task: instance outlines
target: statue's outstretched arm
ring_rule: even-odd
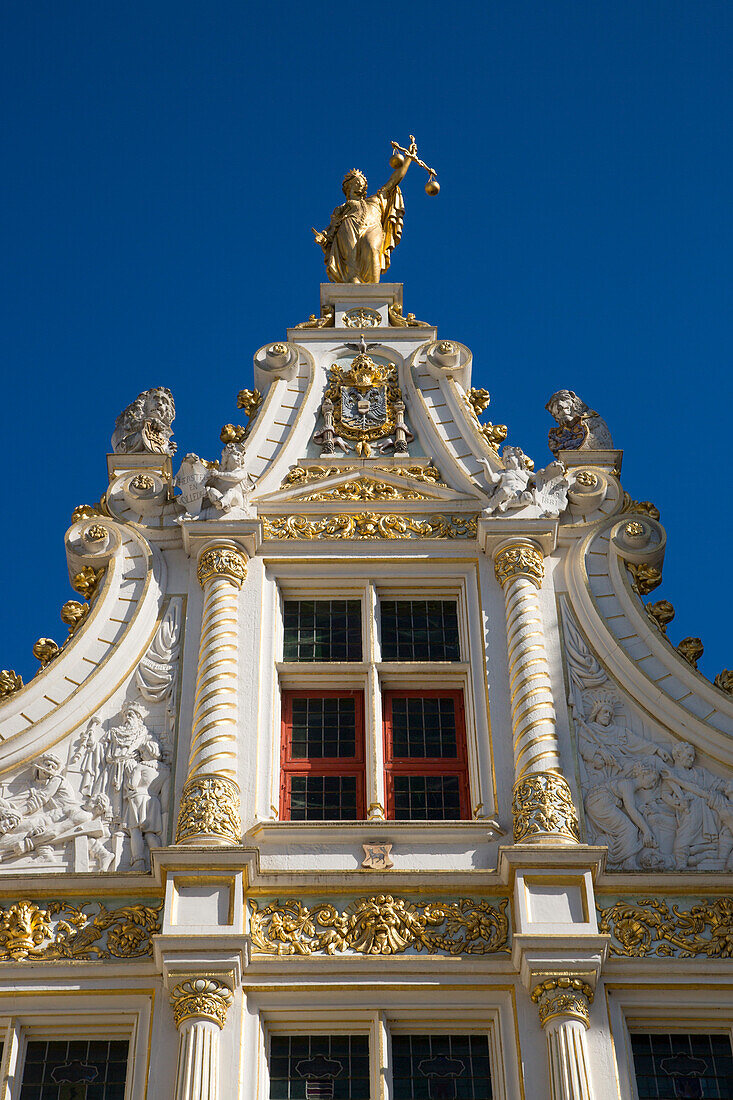
[[[385,184],[380,190],[385,191],[392,191],[397,188],[405,176],[409,167],[412,162],[412,158],[405,156],[404,162],[395,169]]]

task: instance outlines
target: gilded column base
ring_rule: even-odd
[[[185,784],[181,798],[175,843],[193,843],[227,845],[239,845],[241,841],[240,793],[238,785],[232,780],[217,775],[200,775],[192,778]]]
[[[525,775],[515,783],[512,800],[513,836],[515,844],[525,841],[534,842],[540,839],[563,839],[580,843],[579,825],[569,786],[562,776],[553,772],[539,772]]]

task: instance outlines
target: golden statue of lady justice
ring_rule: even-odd
[[[392,141],[393,152],[389,162],[394,171],[386,183],[373,195],[367,197],[367,179],[360,170],[353,169],[345,175],[342,186],[347,201],[334,210],[328,228],[322,232],[313,229],[316,241],[323,249],[328,278],[333,283],[378,283],[382,272],[389,269],[392,251],[401,239],[404,216],[404,202],[399,185],[413,160],[430,174],[425,188],[427,195],[437,195],[440,189],[435,172],[417,157],[417,147],[414,136],[410,134],[410,146],[406,149]]]

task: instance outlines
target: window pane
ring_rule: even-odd
[[[335,776],[293,775],[290,781],[290,820],[357,820],[357,778],[353,776]]]
[[[123,1100],[124,1094],[129,1044],[127,1040],[98,1041],[30,1041],[27,1046],[20,1096],[20,1100],[91,1100]]]
[[[394,1095],[395,1100],[491,1100],[492,1093],[490,1077],[488,1040],[486,1036],[428,1035],[394,1035],[392,1039]]]
[[[716,1098],[720,1100],[733,1100],[733,1061],[730,1041],[727,1035],[681,1034],[631,1034],[631,1041],[639,1100],[668,1100],[704,1098]]]
[[[457,609],[455,601],[425,600],[410,601],[406,600],[390,601],[381,601],[382,660],[387,661],[397,660],[404,661],[460,661],[460,651],[458,635]]]
[[[294,697],[292,701],[292,727],[290,752],[292,759],[353,758],[356,753],[356,707],[354,698],[333,697],[319,698],[308,697],[300,698]]]
[[[392,753],[395,758],[429,757],[436,758],[456,758],[458,754],[456,737],[455,700],[450,697],[440,698],[392,697]]]
[[[394,778],[394,815],[396,820],[454,820],[461,818],[460,805],[460,789],[458,775],[402,775],[396,774]]]
[[[364,1036],[326,1036],[272,1036],[270,1048],[270,1100],[366,1100],[370,1097],[368,1037]]]
[[[283,660],[288,661],[360,661],[362,656],[361,637],[361,606],[359,600],[285,600],[284,605],[284,645]]]

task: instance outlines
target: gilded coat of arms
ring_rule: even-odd
[[[357,453],[369,453],[368,442],[388,437],[394,432],[396,424],[395,403],[402,400],[401,392],[397,383],[397,370],[395,364],[390,363],[385,365],[375,363],[362,341],[361,348],[346,371],[335,363],[330,370],[330,385],[325,395],[325,399],[333,403],[333,424],[336,435],[357,441]]]

